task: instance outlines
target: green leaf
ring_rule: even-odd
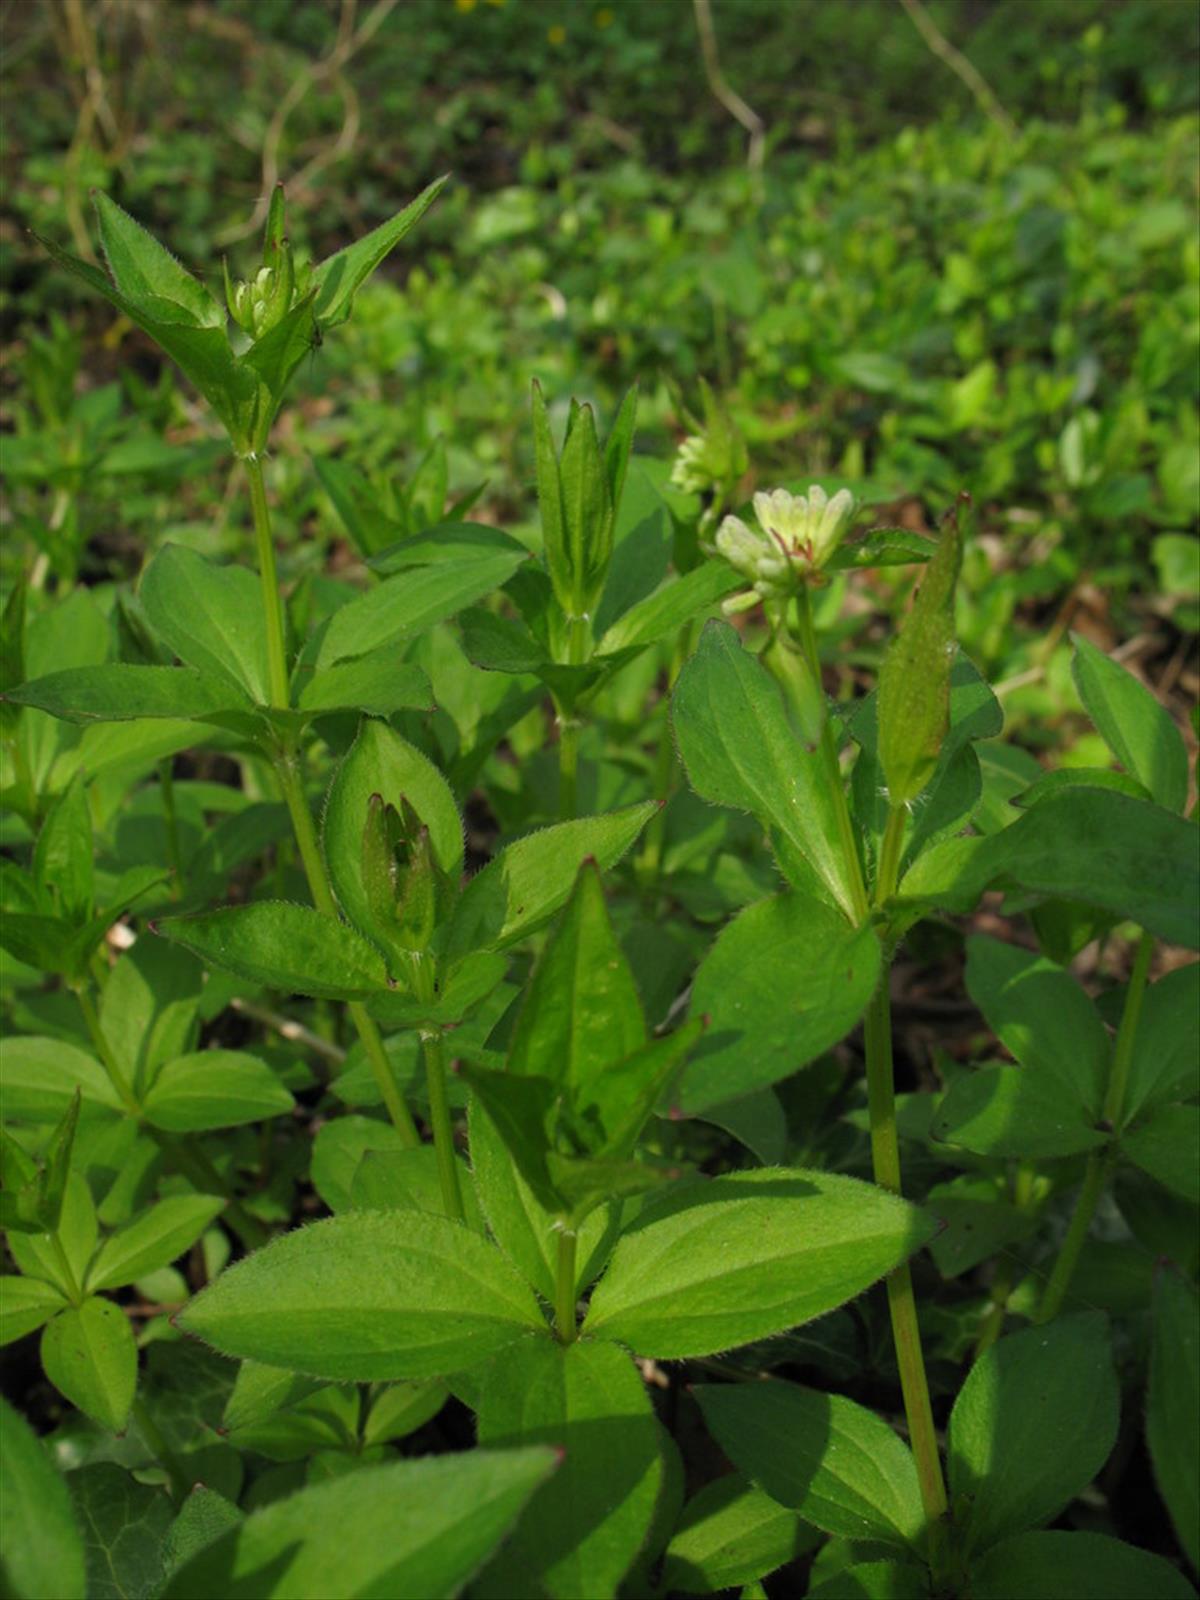
[[[1171,943],[1195,949],[1200,941],[1200,864],[1195,825],[1155,805],[1112,792],[1087,789],[1052,794],[999,833],[981,838],[953,838],[932,847],[904,875],[896,902],[905,907],[934,906],[957,913],[972,910],[985,889],[996,883],[1081,903],[1133,921]]]
[[[124,1430],[137,1383],[137,1350],[128,1318],[113,1302],[90,1296],[77,1308],[66,1309],[47,1326],[42,1335],[40,1351],[45,1374],[66,1398],[108,1431],[119,1433]]]
[[[232,1127],[285,1114],[293,1109],[295,1101],[270,1067],[256,1057],[238,1051],[209,1049],[178,1057],[162,1066],[143,1102],[147,1121],[164,1131],[185,1133]]]
[[[66,1485],[42,1444],[21,1414],[0,1398],[0,1587],[17,1600],[85,1600],[85,1578],[83,1548]]]
[[[310,908],[281,901],[260,901],[253,904],[163,920],[157,930],[207,962],[254,984],[262,984],[287,993],[301,993],[328,999],[363,999],[388,987],[388,974],[379,951],[351,927]]]
[[[410,1435],[439,1413],[448,1398],[448,1390],[438,1382],[427,1382],[418,1384],[400,1383],[389,1385],[373,1397],[363,1431],[364,1447],[391,1442]]]
[[[36,1278],[5,1275],[0,1277],[0,1347],[9,1344],[35,1330],[68,1305],[68,1301],[57,1287]]]
[[[721,932],[697,972],[691,998],[691,1015],[708,1017],[708,1029],[684,1074],[676,1099],[682,1114],[692,1116],[785,1078],[841,1040],[861,1017],[878,983],[880,967],[879,940],[870,926],[855,930],[837,910],[796,889],[763,901],[743,912]]]
[[[1200,1435],[1200,1299],[1195,1288],[1166,1265],[1156,1274],[1153,1331],[1146,1405],[1146,1436],[1158,1489],[1167,1508],[1177,1536],[1193,1567],[1200,1566]]]
[[[812,1548],[818,1535],[793,1511],[787,1509],[733,1472],[704,1485],[686,1505],[666,1552],[661,1576],[664,1590],[689,1594],[711,1594],[764,1577]]]
[[[63,720],[77,724],[152,718],[204,719],[248,709],[250,702],[242,688],[190,667],[138,666],[115,663],[55,672],[10,691],[7,698],[19,704],[33,706]]]
[[[317,633],[303,654],[301,668],[321,672],[343,662],[362,657],[401,640],[415,638],[502,585],[529,556],[523,549],[503,547],[479,552],[470,562],[428,565],[404,571],[343,605]]]
[[[67,1176],[57,1234],[71,1276],[64,1273],[58,1250],[49,1234],[10,1233],[8,1243],[10,1252],[21,1272],[55,1285],[70,1299],[76,1298],[78,1284],[82,1283],[96,1246],[98,1230],[95,1207],[88,1184],[80,1171],[74,1171]]]
[[[329,1122],[319,1129],[314,1145],[310,1177],[320,1197],[333,1212],[352,1210],[352,1188],[364,1157],[369,1152],[398,1153],[411,1148],[403,1135],[388,1122],[351,1114]]]
[[[603,658],[640,650],[662,639],[674,637],[679,629],[739,587],[744,580],[724,562],[707,562],[687,573],[670,579],[648,596],[635,604],[607,629],[597,645],[596,656]]]
[[[152,1081],[157,1069],[165,1062],[189,1051],[195,1044],[199,1025],[198,1016],[204,985],[204,969],[188,952],[164,939],[143,936],[122,954],[108,977],[99,1007],[100,1026],[124,1072],[140,1088]]]
[[[428,1211],[440,1216],[446,1214],[439,1173],[439,1156],[433,1145],[428,1144],[415,1148],[364,1151],[351,1179],[349,1209],[374,1210]],[[469,1170],[461,1158],[455,1156],[467,1225],[482,1236],[486,1232]]]
[[[286,1234],[229,1269],[190,1303],[179,1319],[180,1325],[226,1354],[290,1368],[334,1381],[437,1377],[478,1363],[545,1324],[533,1298],[495,1248],[463,1225],[425,1212],[350,1212]]]
[[[223,1197],[206,1195],[175,1195],[157,1202],[133,1222],[111,1235],[100,1248],[90,1268],[86,1287],[91,1292],[122,1287],[175,1260],[190,1248],[223,1209],[226,1202]]]
[[[16,1122],[46,1123],[61,1119],[76,1089],[80,1092],[82,1119],[122,1111],[121,1103],[103,1067],[92,1056],[62,1040],[31,1035],[16,1035],[6,1038],[0,1054],[0,1084],[6,1117]]]
[[[927,1241],[935,1229],[918,1210],[890,1193],[854,1179],[800,1170],[764,1168],[683,1186],[646,1206],[618,1243],[609,1267],[593,1295],[584,1327],[588,1334],[627,1343],[640,1354],[668,1359],[707,1355],[787,1330],[835,1308],[867,1287]]]
[[[612,556],[613,538],[613,510],[591,405],[575,406],[574,401],[559,465],[563,513],[563,540],[562,565],[565,570],[565,589],[555,591],[567,617],[590,617],[600,597]],[[555,570],[547,548],[547,563],[553,579]]]
[[[163,1600],[253,1600],[269,1592],[273,1600],[350,1600],[369,1596],[453,1600],[509,1530],[527,1501],[556,1465],[552,1451],[531,1447],[504,1452],[486,1450],[391,1462],[313,1485],[252,1514],[186,1565],[167,1585]]]
[[[427,675],[419,667],[402,662],[396,646],[386,645],[360,658],[342,661],[313,675],[307,675],[307,669],[299,669],[293,684],[293,698],[300,709],[315,714],[336,711],[354,711],[383,717],[402,709],[430,710],[433,703],[433,691]]]
[[[823,564],[823,570],[830,572],[848,569],[862,569],[930,562],[938,547],[928,537],[900,527],[882,527],[867,530],[861,539],[846,540]]]
[[[463,864],[463,825],[449,785],[429,760],[380,720],[366,719],[352,747],[338,769],[329,792],[323,827],[323,846],[334,891],[347,918],[368,935],[376,926],[363,878],[363,841],[371,795],[379,794],[385,802],[399,809],[404,797],[429,831],[430,847],[439,870],[457,880]]]
[[[471,880],[458,902],[449,928],[446,955],[452,959],[476,950],[495,949],[507,945],[542,926],[565,904],[584,861],[590,858],[605,872],[623,856],[659,806],[652,800],[606,814],[562,823],[531,833],[511,844]]]
[[[82,775],[77,774],[52,804],[39,831],[33,854],[33,872],[48,908],[52,906],[57,915],[79,926],[91,919],[94,907],[93,834],[87,786]]]
[[[947,1436],[948,1476],[952,1497],[967,1509],[966,1548],[979,1552],[1012,1534],[1052,1521],[1088,1484],[1104,1464],[1115,1441],[1119,1417],[1119,1396],[1106,1317],[1088,1312],[1008,1335],[977,1359],[955,1401]]]
[[[1095,1008],[1077,981],[1059,966],[1031,952],[987,937],[977,936],[967,940],[966,986],[994,1033],[1024,1069],[1058,1087],[1087,1113],[1098,1118],[1103,1101],[1111,1051],[1109,1036]]]
[[[527,1340],[495,1361],[482,1379],[478,1423],[480,1446],[497,1449],[532,1444],[553,1446],[564,1454],[557,1473],[539,1490],[504,1550],[472,1586],[479,1600],[503,1600],[518,1594],[541,1591],[559,1600],[610,1600],[637,1554],[651,1524],[663,1474],[657,1423],[640,1376],[627,1355],[609,1343],[562,1345],[547,1336]]]
[[[962,558],[962,538],[956,513],[946,520],[936,550],[930,559],[910,611],[886,653],[878,685],[879,753],[891,805],[896,808],[914,799],[932,778],[949,725],[951,664],[954,656],[954,594]]]
[[[779,691],[765,669],[742,647],[736,631],[726,623],[709,622],[702,632],[699,647],[680,673],[673,696],[672,715],[675,737],[693,789],[706,800],[753,813],[762,823],[779,831],[790,846],[805,859],[838,906],[852,919],[854,902],[840,846],[836,813],[820,757],[804,750],[791,729]]]
[[[942,1230],[930,1243],[929,1250],[942,1276],[948,1278],[961,1275],[1033,1233],[1035,1222],[1031,1214],[1018,1208],[1005,1198],[1000,1184],[992,1177],[969,1174],[934,1186],[926,1193],[924,1205],[942,1224]]]
[[[884,1561],[858,1562],[846,1567],[832,1577],[808,1589],[808,1600],[930,1600],[927,1568],[908,1563]]]
[[[1169,810],[1180,813],[1186,809],[1188,792],[1188,759],[1184,742],[1170,715],[1149,690],[1122,667],[1078,634],[1072,636],[1074,647],[1072,672],[1079,695],[1094,724],[1120,764],[1149,791],[1154,800]]]
[[[550,1303],[554,1302],[558,1231],[558,1212],[540,1203],[478,1099],[473,1096],[470,1108],[470,1154],[479,1201],[497,1244],[530,1285]],[[604,1264],[619,1232],[619,1207],[612,1205],[594,1209],[578,1228],[576,1252],[577,1269],[576,1288],[579,1294],[591,1283]]]
[[[223,1534],[242,1521],[242,1512],[223,1495],[198,1483],[193,1487],[174,1522],[164,1543],[163,1557],[168,1576],[172,1576],[187,1562],[197,1556]]]
[[[1195,1156],[1200,1147],[1200,1107],[1193,1105],[1163,1105],[1153,1111],[1145,1121],[1122,1134],[1119,1145],[1122,1156],[1174,1193],[1193,1203],[1200,1202],[1200,1167]]]
[[[156,317],[164,314],[160,303],[166,302],[180,314],[177,319],[201,327],[226,328],[225,313],[205,286],[190,274],[145,228],[100,190],[92,193],[105,257],[113,279],[120,293],[136,304],[147,304]]]
[[[160,1593],[165,1572],[164,1557],[165,1543],[176,1511],[165,1489],[141,1484],[125,1469],[105,1461],[72,1470],[67,1480],[84,1544],[88,1600],[149,1600]]]
[[[314,309],[320,325],[326,329],[338,326],[348,318],[358,289],[421,218],[450,179],[447,173],[428,186],[403,210],[359,240],[313,267],[312,284],[316,292]]]
[[[1162,1557],[1106,1535],[1084,1532],[1051,1531],[1018,1534],[989,1549],[971,1568],[971,1593],[974,1600],[1045,1600],[1048,1581],[1052,1585],[1054,1600],[1195,1600],[1195,1590],[1182,1574]]]
[[[1110,1137],[1096,1127],[1096,1119],[1087,1115],[1075,1097],[1054,1080],[1039,1076],[1034,1069],[1015,1067],[984,1067],[957,1077],[941,1099],[930,1126],[930,1138],[988,1156],[1034,1160],[1064,1157],[1099,1149]]]
[[[694,1390],[708,1426],[734,1465],[772,1498],[826,1532],[849,1539],[870,1540],[904,1548],[921,1546],[926,1522],[915,1464],[910,1450],[877,1414],[843,1397],[775,1380],[732,1385],[700,1385]]]
[[[138,592],[152,626],[185,665],[231,685],[259,705],[270,704],[268,657],[259,580],[250,570],[237,566],[222,566],[181,545],[166,544],[158,551],[142,576]]]
[[[1122,1116],[1125,1122],[1131,1121],[1141,1110],[1169,1101],[1195,1098],[1200,1092],[1200,1058],[1195,1048],[1194,1021],[1200,1010],[1200,963],[1193,963],[1165,975],[1146,990],[1134,1042],[1129,1081]]]

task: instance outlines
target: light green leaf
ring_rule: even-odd
[[[421,218],[450,179],[448,173],[431,183],[403,210],[349,246],[328,257],[313,268],[312,283],[316,293],[314,309],[322,329],[336,327],[348,318],[358,289]]]
[[[854,902],[840,846],[836,814],[820,756],[805,751],[793,733],[777,687],[764,668],[741,645],[737,632],[726,623],[710,622],[704,628],[698,649],[679,675],[672,702],[672,721],[679,750],[693,788],[705,800],[750,812],[766,825],[776,829],[816,874],[836,905],[852,918]]]
[[[227,1353],[337,1381],[435,1377],[475,1365],[545,1324],[535,1301],[496,1248],[462,1225],[424,1212],[350,1212],[288,1233],[229,1269],[190,1303],[179,1319],[181,1326]]]
[[[79,1307],[65,1310],[48,1325],[42,1335],[40,1351],[45,1374],[66,1398],[108,1431],[119,1433],[124,1430],[137,1383],[137,1351],[129,1320],[118,1306],[107,1300],[89,1296]]]
[[[315,714],[336,711],[354,711],[383,717],[402,709],[432,709],[433,691],[427,676],[419,667],[400,661],[398,649],[391,645],[355,659],[345,660],[312,675],[299,668],[293,686],[293,698],[298,708]]]
[[[1178,1570],[1162,1557],[1101,1533],[1050,1531],[1018,1534],[989,1549],[971,1568],[971,1593],[974,1600],[1044,1600],[1051,1582],[1054,1600],[1195,1600],[1195,1590]]]
[[[914,1207],[884,1190],[854,1179],[795,1169],[764,1168],[685,1185],[646,1206],[618,1243],[607,1272],[594,1292],[584,1327],[588,1334],[626,1343],[641,1354],[666,1359],[706,1355],[787,1330],[841,1305],[909,1256],[930,1237],[935,1227]]]
[[[539,928],[565,904],[583,862],[591,857],[604,872],[621,858],[658,807],[652,800],[606,814],[562,823],[534,832],[512,843],[468,884],[455,910],[447,939],[447,955],[453,959],[474,950],[501,948]]]
[[[307,907],[280,901],[264,901],[162,921],[157,930],[210,964],[232,972],[235,976],[289,993],[303,993],[320,998],[361,999],[388,988],[388,975],[380,952],[351,927]]]
[[[928,1570],[923,1566],[903,1562],[873,1561],[855,1563],[809,1589],[808,1600],[929,1600]]]
[[[373,1397],[362,1435],[364,1447],[391,1442],[413,1433],[440,1412],[448,1397],[448,1390],[439,1382],[389,1384]]]
[[[13,1600],[85,1600],[85,1578],[83,1549],[67,1487],[42,1444],[22,1415],[0,1398],[0,1583]]]
[[[703,1486],[685,1507],[665,1555],[661,1580],[666,1591],[690,1594],[711,1594],[767,1576],[811,1548],[819,1536],[801,1518],[735,1473],[729,1473]]]
[[[1183,739],[1167,711],[1142,683],[1080,635],[1073,635],[1074,654],[1071,666],[1075,684],[1088,715],[1123,768],[1147,789],[1155,801],[1169,810],[1181,813],[1186,809],[1188,792],[1188,758]]]
[[[164,1543],[163,1558],[168,1575],[172,1575],[231,1528],[242,1522],[242,1512],[223,1495],[198,1483],[192,1488],[172,1526]]]
[[[68,1297],[75,1298],[76,1286],[82,1283],[96,1246],[98,1232],[95,1206],[86,1180],[80,1171],[73,1171],[67,1179],[57,1234],[70,1272],[70,1280],[64,1272],[59,1255],[49,1234],[9,1233],[9,1250],[21,1272],[55,1285]]]
[[[469,563],[427,565],[402,572],[343,605],[316,636],[304,654],[302,666],[321,672],[341,662],[364,656],[400,640],[415,638],[502,585],[528,556],[524,550],[504,548],[480,551]]]
[[[207,288],[191,274],[142,226],[104,193],[96,190],[93,197],[105,259],[119,292],[137,305],[146,304],[154,317],[164,316],[163,301],[179,314],[172,319],[224,330],[227,321],[224,312]]]
[[[256,1600],[268,1591],[273,1600],[363,1600],[370,1596],[398,1600],[453,1600],[508,1531],[529,1498],[556,1466],[553,1451],[531,1447],[504,1452],[486,1450],[392,1462],[312,1485],[253,1514],[187,1564],[167,1585],[163,1600]]]
[[[610,1600],[638,1552],[651,1523],[663,1473],[656,1421],[640,1376],[627,1355],[609,1343],[559,1345],[547,1335],[526,1340],[493,1362],[482,1382],[478,1422],[480,1445],[495,1449],[532,1444],[551,1446],[564,1453],[559,1470],[537,1493],[508,1544],[472,1587],[479,1600],[506,1600],[520,1593],[543,1592],[559,1600]]]
[[[861,1017],[879,980],[879,940],[870,926],[855,930],[839,911],[797,889],[761,902],[744,911],[722,931],[695,975],[690,1014],[708,1018],[708,1029],[685,1071],[675,1100],[684,1115],[694,1115],[783,1079],[841,1040]]]
[[[199,1025],[198,1014],[204,986],[204,972],[199,962],[181,947],[162,938],[140,937],[117,961],[106,982],[99,1009],[101,1028],[127,1077],[140,1088],[151,1080],[161,1064],[194,1048]]]
[[[1195,949],[1200,941],[1200,862],[1195,825],[1152,804],[1119,793],[1088,789],[1053,793],[1003,831],[981,838],[952,838],[930,848],[903,877],[896,903],[910,907],[935,906],[958,913],[972,910],[986,888],[998,883],[1081,903],[1132,921],[1172,943]]]
[[[18,704],[33,706],[70,723],[81,724],[151,718],[207,719],[225,712],[245,712],[252,704],[242,687],[190,667],[139,666],[112,663],[51,673],[9,692],[8,699]]]
[[[242,1052],[218,1049],[197,1051],[166,1063],[158,1072],[143,1103],[148,1122],[168,1132],[196,1132],[237,1126],[288,1113],[295,1105],[293,1097],[270,1068],[258,1058]]]
[[[40,1327],[58,1312],[67,1306],[68,1302],[58,1288],[37,1278],[3,1275],[0,1279],[0,1347],[9,1344]]]
[[[138,591],[150,622],[173,652],[188,666],[235,687],[259,705],[270,704],[269,669],[259,581],[255,574],[240,566],[221,566],[185,547],[168,543],[160,549],[142,575]]]
[[[955,1401],[947,1436],[948,1475],[951,1494],[966,1509],[968,1549],[981,1551],[1010,1535],[1052,1520],[1089,1483],[1105,1462],[1115,1440],[1119,1416],[1119,1395],[1105,1316],[1088,1312],[1008,1335],[977,1359]]]
[[[879,1416],[847,1398],[773,1380],[763,1383],[698,1386],[694,1391],[709,1427],[734,1465],[772,1498],[826,1532],[849,1539],[874,1541],[903,1548],[920,1546],[926,1522],[915,1464],[910,1450]]]
[[[6,1118],[37,1123],[53,1122],[61,1118],[77,1088],[81,1096],[81,1117],[120,1113],[121,1103],[103,1067],[90,1054],[62,1040],[31,1035],[5,1037],[0,1054],[0,1081]]]
[[[111,1235],[100,1248],[91,1266],[86,1287],[90,1292],[115,1289],[134,1282],[146,1274],[172,1262],[189,1249],[222,1210],[226,1202],[223,1197],[204,1195],[175,1195],[157,1202],[133,1222]]]
[[[634,605],[607,629],[597,646],[596,656],[607,657],[641,649],[661,639],[673,637],[682,626],[714,605],[741,585],[744,580],[724,562],[708,562],[683,575],[671,578],[651,594]]]
[[[1176,1271],[1164,1265],[1157,1273],[1154,1298],[1154,1319],[1146,1409],[1146,1434],[1156,1481],[1179,1540],[1194,1568],[1200,1565],[1200,1377],[1200,1299],[1195,1288]]]

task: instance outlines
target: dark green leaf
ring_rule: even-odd
[[[164,1556],[165,1542],[176,1512],[165,1489],[140,1485],[128,1471],[107,1461],[73,1470],[67,1479],[84,1544],[88,1600],[156,1600],[165,1575]]]
[[[1195,1600],[1195,1591],[1181,1573],[1163,1558],[1106,1535],[1083,1532],[1050,1531],[1018,1534],[989,1549],[971,1568],[971,1593],[975,1600],[1044,1600],[1050,1583],[1055,1600]]]
[[[219,566],[184,546],[166,544],[158,552],[142,576],[139,593],[151,624],[174,653],[187,665],[231,685],[258,705],[270,703],[268,658],[259,579],[249,570],[236,566]]]
[[[362,999],[388,987],[388,974],[379,951],[351,927],[310,908],[279,901],[264,901],[163,921],[158,930],[204,960],[254,984],[266,985],[286,993],[301,993],[332,999]]]
[[[736,1473],[730,1473],[702,1487],[687,1504],[669,1544],[664,1561],[662,1579],[666,1590],[689,1594],[710,1594],[766,1576],[810,1549],[819,1537],[794,1511],[788,1510]]]
[[[1146,1120],[1122,1134],[1120,1142],[1121,1155],[1174,1193],[1193,1203],[1200,1202],[1200,1165],[1197,1161],[1197,1152],[1200,1148],[1200,1107],[1193,1105],[1162,1105],[1152,1112]]]
[[[358,289],[421,218],[449,180],[448,173],[429,185],[403,210],[362,238],[316,265],[313,270],[312,283],[316,292],[315,313],[322,328],[333,328],[348,319]]]
[[[1194,1287],[1165,1265],[1157,1273],[1154,1296],[1154,1322],[1146,1405],[1146,1435],[1158,1488],[1167,1507],[1178,1538],[1194,1568],[1200,1564],[1200,1451],[1196,1450],[1200,1432],[1200,1300]]]
[[[1174,812],[1185,811],[1188,792],[1188,757],[1181,735],[1167,711],[1137,679],[1080,635],[1072,635],[1075,649],[1071,670],[1084,707],[1114,755],[1129,775],[1138,780],[1159,804]]]
[[[983,1155],[1034,1160],[1063,1157],[1097,1149],[1106,1143],[1109,1136],[1097,1128],[1095,1117],[1088,1117],[1075,1097],[1054,1080],[1040,1075],[1033,1069],[1017,1067],[986,1067],[958,1076],[940,1100],[930,1128],[930,1137]]]

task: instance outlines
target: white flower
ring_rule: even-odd
[[[754,494],[753,503],[758,529],[753,529],[736,516],[725,516],[715,536],[716,549],[734,569],[752,581],[753,591],[733,597],[723,604],[727,614],[747,609],[761,598],[786,598],[802,582],[818,582],[820,570],[834,553],[854,511],[853,496],[844,487],[830,499],[819,485],[812,485],[806,495],[797,496],[781,489]]]

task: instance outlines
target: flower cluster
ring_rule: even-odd
[[[781,489],[755,494],[753,501],[757,530],[733,515],[724,517],[715,537],[716,551],[751,582],[751,588],[724,602],[726,615],[749,609],[763,599],[786,599],[803,583],[815,586],[823,581],[821,572],[838,547],[855,509],[851,492],[842,488],[831,498],[816,484],[804,495],[797,496]]]

